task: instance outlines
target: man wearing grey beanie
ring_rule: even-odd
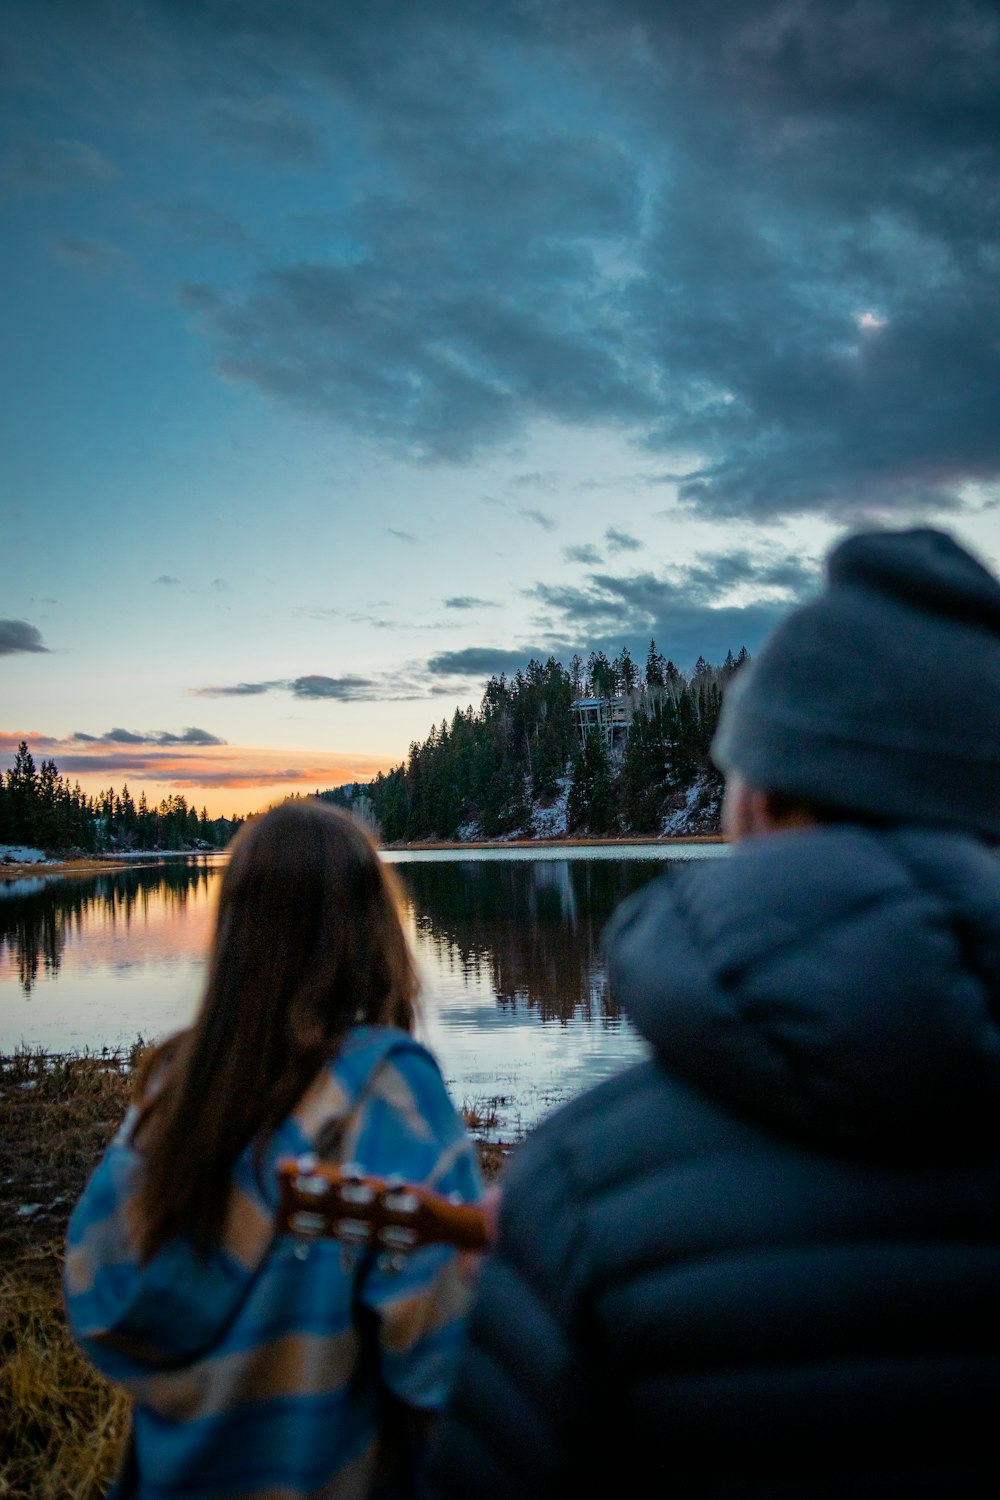
[[[617,911],[605,938],[614,990],[651,1047],[651,1058],[552,1115],[520,1152],[505,1188],[496,1251],[486,1263],[435,1464],[438,1494],[490,1498],[660,1492],[673,1497],[966,1497],[1000,1493],[1000,1454],[995,1438],[1000,1373],[1000,862],[989,843],[1000,838],[1000,582],[946,534],[919,530],[854,535],[832,552],[823,594],[789,615],[728,695],[713,753],[727,777],[724,825],[736,845],[729,856],[646,886]]]

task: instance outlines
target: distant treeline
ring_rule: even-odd
[[[602,651],[572,658],[568,669],[551,656],[544,664],[532,659],[522,671],[490,678],[478,709],[457,710],[421,743],[412,743],[406,764],[361,786],[322,793],[327,800],[356,808],[363,795],[385,842],[430,838],[453,839],[473,830],[486,838],[532,832],[533,810],[552,802],[568,783],[567,830],[597,834],[659,831],[671,801],[702,777],[709,792],[720,785],[708,757],[726,684],[749,656],[745,649],[716,666],[700,658],[689,676],[682,672],[651,643],[644,670],[625,648],[612,660]],[[581,738],[570,707],[575,700],[625,698],[632,721],[613,750],[595,728]]]
[[[91,797],[60,775],[53,759],[44,760],[37,769],[27,743],[20,743],[12,770],[0,775],[0,843],[19,844],[57,851],[76,849],[87,852],[225,847],[244,819],[208,818],[206,809],[189,806],[182,795],[170,796],[151,808],[143,792],[136,804],[126,785],[120,793],[110,789]]]

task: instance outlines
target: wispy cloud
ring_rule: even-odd
[[[556,523],[553,517],[547,513],[535,507],[520,506],[517,513],[545,530],[550,532],[555,529]]]
[[[15,142],[10,151],[6,163],[6,176],[11,185],[24,191],[43,192],[84,185],[103,186],[113,181],[118,175],[117,168],[104,154],[91,144],[80,140],[65,138],[44,139],[24,136]]]
[[[515,474],[510,483],[517,488],[551,492],[559,488],[560,482],[562,477],[558,470],[548,470],[544,471],[528,471]]]
[[[409,701],[431,696],[431,686],[418,674],[401,670],[397,672],[369,675],[347,673],[336,676],[323,674],[303,674],[296,677],[197,687],[189,690],[192,696],[207,698],[252,697],[274,692],[287,692],[300,701],[333,701],[343,703]]]
[[[182,582],[177,576],[166,574],[162,574],[153,580],[155,585],[171,588],[179,586]]]
[[[391,527],[387,529],[388,534],[409,545],[420,545],[420,539],[412,533],[405,530]]]
[[[292,679],[287,685],[293,696],[303,699],[331,699],[344,702],[377,700],[381,695],[378,685],[374,679],[353,674],[340,677],[332,677],[319,674],[312,674]]]
[[[483,608],[495,608],[499,607],[496,601],[464,595],[448,598],[443,601],[446,608],[454,610],[469,610]]]
[[[239,108],[226,104],[215,105],[208,111],[205,122],[209,134],[216,140],[241,151],[254,153],[281,167],[308,167],[320,164],[325,154],[323,139],[316,129],[305,119],[277,100],[262,100]]]
[[[636,551],[641,549],[642,544],[637,538],[626,532],[614,527],[609,527],[605,533],[605,539],[609,551],[614,554],[626,551]]]
[[[103,241],[76,235],[65,235],[54,238],[50,243],[51,253],[61,262],[81,270],[103,272],[120,265],[126,258],[121,250],[115,246]]]
[[[77,731],[71,738],[71,743],[126,745],[137,746],[212,746],[225,745],[226,741],[203,729],[191,725],[178,733],[167,731],[132,731],[117,727],[99,736]]]
[[[602,560],[602,556],[596,547],[590,544],[582,544],[565,547],[563,551],[563,555],[566,561],[589,565],[599,564]]]
[[[254,682],[241,682],[229,685],[208,686],[189,690],[195,696],[213,698],[258,696],[286,686],[286,680],[269,680]]]

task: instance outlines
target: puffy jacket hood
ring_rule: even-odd
[[[754,838],[736,846],[730,857],[651,884],[620,907],[604,936],[615,993],[665,1065],[725,1107],[783,1133],[829,1149],[895,1154],[995,1150],[1000,1112],[1000,861],[976,839],[948,831],[909,828],[882,832],[850,825]]]

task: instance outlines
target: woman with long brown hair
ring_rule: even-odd
[[[234,841],[223,879],[205,996],[193,1026],[154,1049],[138,1075],[135,1102],[71,1219],[65,1271],[65,1299],[73,1332],[91,1359],[134,1397],[132,1439],[118,1494],[148,1500],[218,1496],[339,1497],[397,1493],[404,1477],[390,1450],[386,1412],[431,1413],[442,1405],[464,1312],[465,1284],[450,1248],[425,1247],[392,1266],[326,1239],[305,1244],[275,1233],[278,1160],[313,1152],[381,1176],[395,1174],[469,1201],[482,1193],[474,1152],[430,1054],[412,1036],[417,979],[401,924],[394,881],[366,834],[346,815],[316,801],[287,802],[246,826]]]

